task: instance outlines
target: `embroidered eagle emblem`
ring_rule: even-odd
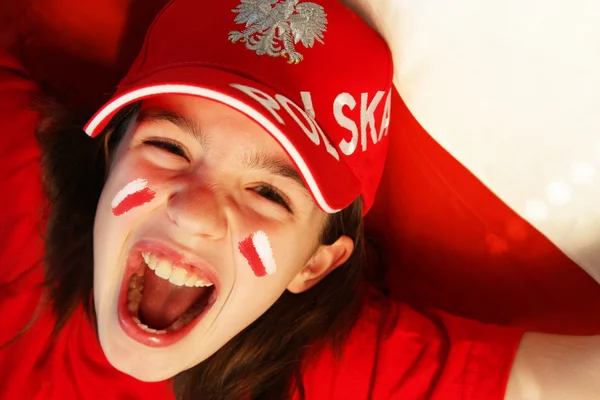
[[[233,31],[229,33],[229,40],[234,43],[241,41],[249,49],[255,51],[259,55],[279,56],[288,58],[288,63],[296,64],[303,60],[303,55],[295,49],[295,45],[299,43],[310,49],[316,41],[323,44],[324,32],[326,31],[327,17],[322,6],[311,2],[302,2],[298,0],[241,0],[241,4],[231,11],[238,14],[235,19],[236,24],[245,24],[245,29],[241,31]]]

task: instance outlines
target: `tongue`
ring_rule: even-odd
[[[142,299],[140,305],[140,315],[142,320],[148,327],[159,330],[169,327],[205,293],[211,289],[204,287],[188,287],[184,286],[180,287],[172,284],[166,280],[157,277],[153,271],[146,267],[144,275],[144,287]]]

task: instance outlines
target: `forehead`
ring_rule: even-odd
[[[165,95],[145,100],[142,104],[138,118],[139,121],[165,123],[169,124],[199,142],[208,150],[212,147],[220,147],[230,151],[245,168],[259,170],[265,170],[275,175],[289,179],[298,184],[310,196],[302,177],[283,149],[270,134],[254,121],[242,113],[226,105],[215,101],[194,96],[180,95]]]
[[[169,111],[173,114],[176,114],[193,123],[195,127],[203,128],[205,134],[210,134],[210,129],[220,128],[252,133],[256,139],[271,139],[270,135],[261,126],[241,112],[216,101],[195,96],[176,94],[167,94],[143,100],[141,107],[141,114],[148,114],[155,113],[159,110]]]
[[[195,96],[177,95],[164,95],[148,99],[143,101],[138,119],[141,120],[162,123],[169,123],[183,132],[192,136],[206,146],[212,145],[217,146],[221,144],[231,148],[237,148],[241,151],[252,153],[257,151],[264,152],[287,159],[287,155],[283,149],[269,133],[256,122],[241,112],[229,106],[216,101]]]

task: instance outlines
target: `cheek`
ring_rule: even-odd
[[[269,275],[275,274],[277,268],[270,242],[268,236],[262,231],[257,231],[239,242],[238,249],[241,254],[246,260],[249,266],[256,277],[263,277]]]
[[[150,202],[154,199],[156,193],[148,185],[148,181],[145,179],[137,179],[130,182],[117,192],[111,202],[111,207],[113,215],[118,216],[125,214],[134,208],[138,207]]]

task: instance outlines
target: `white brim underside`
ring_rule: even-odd
[[[304,160],[298,151],[279,128],[268,119],[260,112],[235,98],[214,90],[189,85],[175,84],[165,84],[141,88],[127,93],[122,96],[115,99],[104,107],[88,124],[86,128],[86,133],[91,136],[98,127],[100,123],[117,110],[130,103],[153,95],[162,94],[188,94],[202,97],[220,102],[240,111],[255,121],[271,134],[275,138],[291,157],[300,171],[313,195],[314,199],[322,210],[328,213],[334,213],[340,210],[329,206],[315,181],[314,177]]]

